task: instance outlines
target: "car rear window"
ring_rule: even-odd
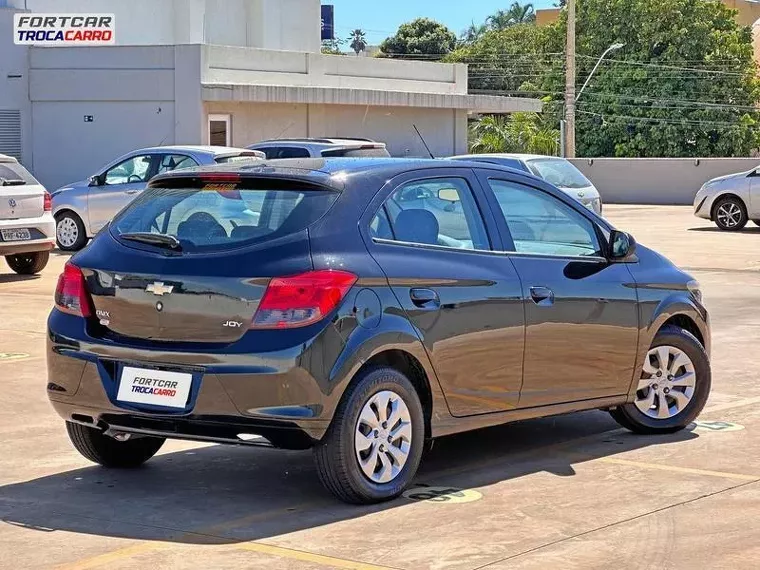
[[[244,154],[228,156],[221,156],[216,158],[215,162],[219,164],[233,163],[244,162],[254,160],[260,160],[261,157],[253,153],[248,154]]]
[[[268,241],[303,230],[326,213],[338,197],[337,192],[283,180],[269,179],[247,180],[244,184],[208,183],[199,187],[187,187],[187,180],[175,179],[164,184],[181,187],[154,187],[146,189],[139,197],[117,215],[111,225],[111,233],[117,237],[138,234],[159,234],[177,238],[182,252],[220,251]]]
[[[346,148],[325,150],[321,153],[323,157],[390,157],[389,152],[383,147],[367,147],[363,148]]]
[[[7,185],[23,185],[38,185],[39,183],[20,163],[0,163],[0,186]]]

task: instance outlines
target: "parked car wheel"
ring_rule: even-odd
[[[79,453],[87,459],[106,467],[117,468],[133,468],[141,465],[154,456],[166,439],[157,437],[140,437],[123,441],[119,441],[107,435],[95,428],[66,421],[67,432],[72,443]]]
[[[721,230],[730,231],[738,231],[745,227],[748,221],[748,216],[746,208],[742,200],[736,197],[730,196],[719,200],[715,206],[713,218],[716,224]]]
[[[637,389],[635,401],[612,410],[611,415],[619,424],[636,433],[657,434],[676,432],[688,426],[702,410],[709,395],[711,383],[711,371],[708,357],[702,345],[691,333],[678,327],[666,326],[658,332],[650,349],[647,354]]]
[[[63,251],[77,251],[83,248],[87,241],[86,231],[83,223],[80,217],[76,214],[70,211],[65,211],[56,215],[56,241],[59,248]]]
[[[405,376],[394,368],[380,367],[363,371],[345,395],[324,438],[314,449],[315,461],[320,478],[325,487],[342,501],[358,504],[369,504],[391,499],[401,494],[411,482],[420,463],[425,439],[423,410],[416,390]]]
[[[5,257],[7,263],[14,272],[20,275],[33,275],[43,271],[49,260],[49,251],[39,252],[10,255]]]

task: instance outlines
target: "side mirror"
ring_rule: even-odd
[[[613,230],[610,236],[610,247],[608,255],[611,260],[622,261],[629,259],[635,254],[636,246],[636,242],[632,235],[618,230]]]
[[[444,201],[457,202],[460,200],[458,192],[455,188],[443,188],[438,190],[438,199]]]
[[[100,175],[94,175],[89,178],[89,185],[90,187],[103,185],[102,184]]]

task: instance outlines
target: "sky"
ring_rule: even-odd
[[[419,17],[426,17],[439,21],[454,31],[457,35],[469,26],[471,22],[482,23],[487,16],[500,9],[507,10],[514,0],[322,0],[322,4],[333,4],[335,12],[335,32],[337,37],[346,38],[352,29],[361,28],[365,31],[368,43],[377,44],[387,37],[395,33],[400,24]],[[532,3],[536,9],[552,7],[556,0],[534,0]]]

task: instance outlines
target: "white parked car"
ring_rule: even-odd
[[[530,173],[548,182],[572,197],[597,214],[601,215],[603,206],[600,194],[591,182],[570,162],[564,158],[551,156],[509,153],[495,153],[493,154],[475,154],[454,156],[449,159],[494,163]]]
[[[705,183],[696,194],[693,205],[695,216],[713,221],[719,229],[727,231],[736,231],[742,229],[751,219],[756,225],[760,225],[760,167],[749,171],[731,174],[715,178]]]
[[[55,222],[51,212],[52,204],[50,195],[46,190],[15,158],[0,154],[0,255],[5,256],[6,262],[12,270],[21,275],[30,275],[38,273],[47,265],[50,251],[55,246]]]

